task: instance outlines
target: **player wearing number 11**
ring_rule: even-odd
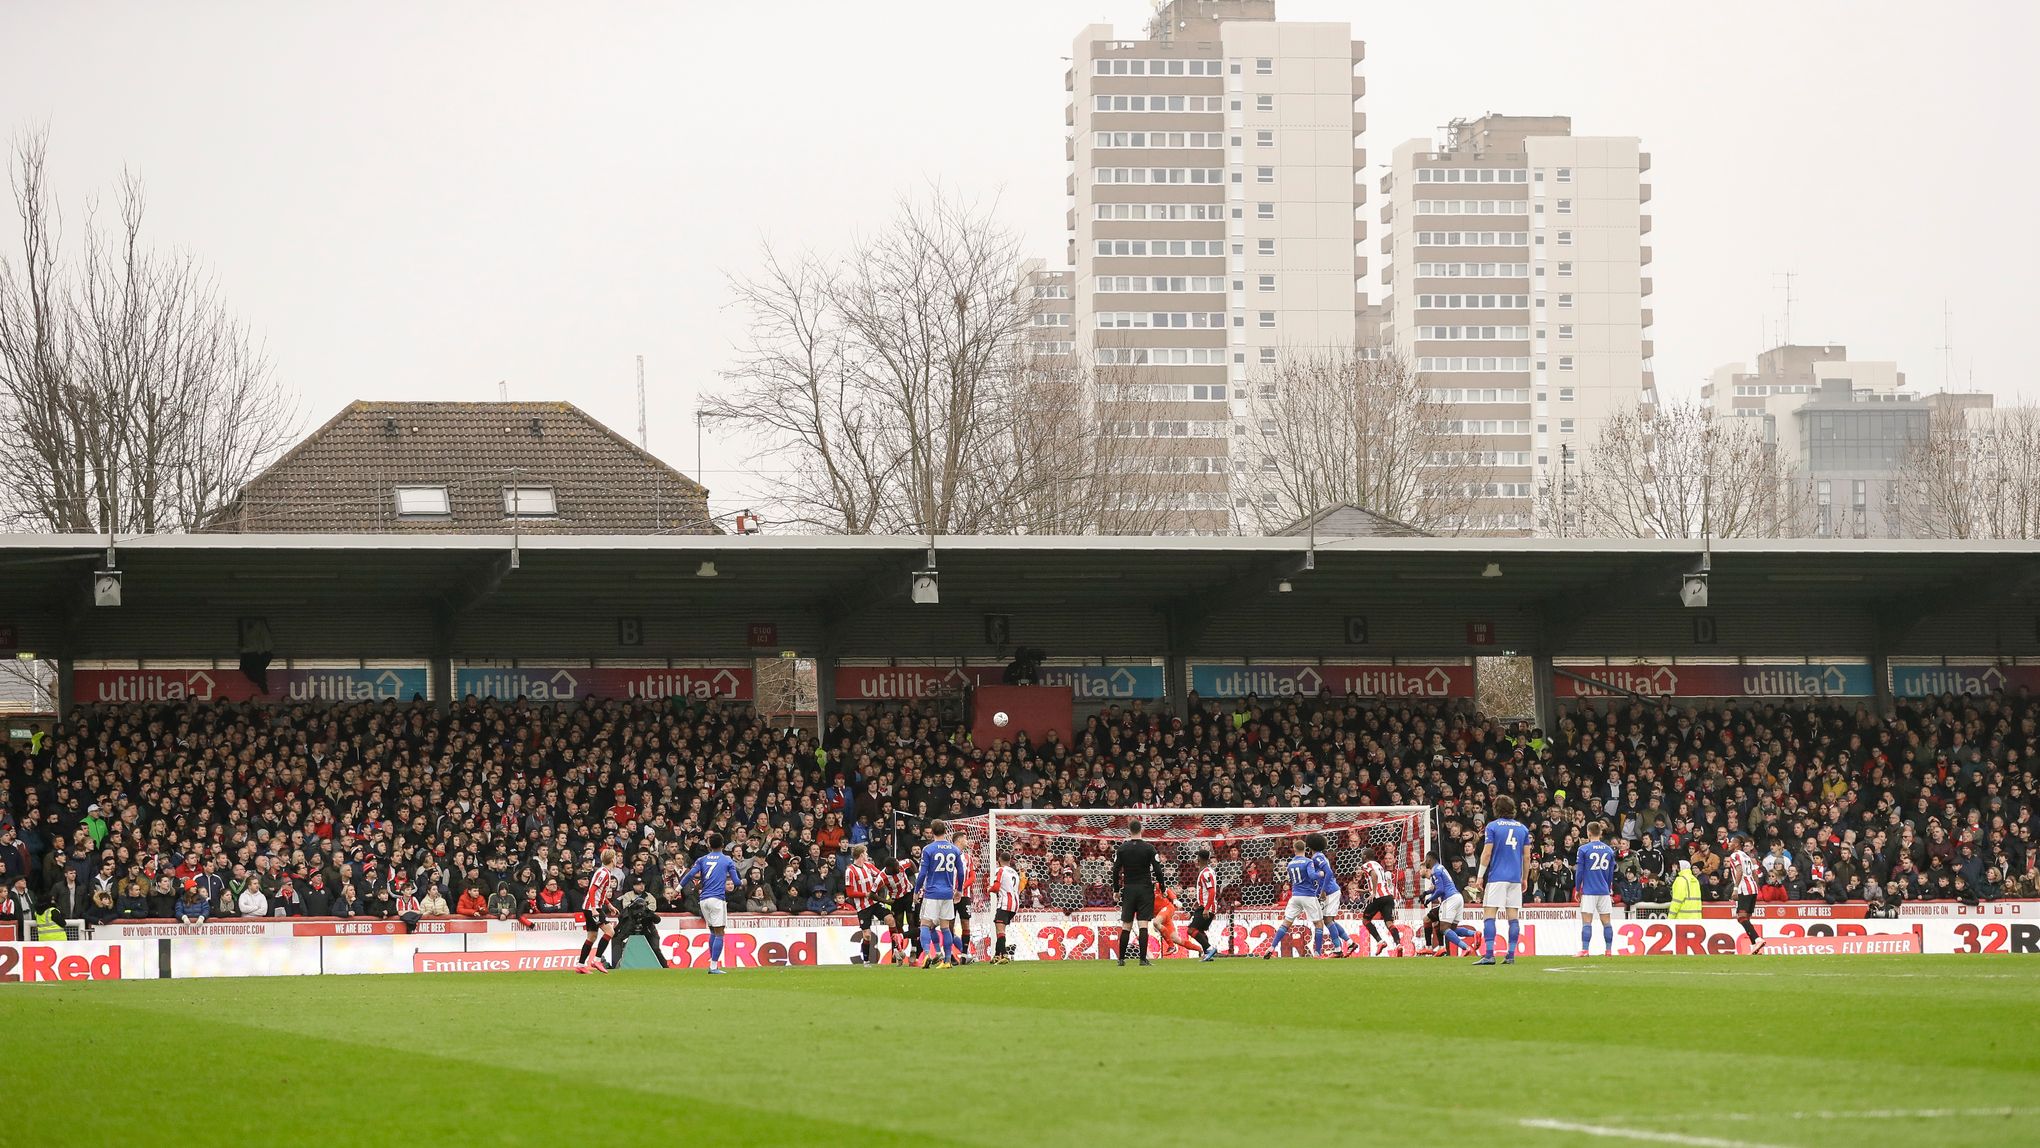
[[[1526,827],[1514,819],[1516,808],[1513,798],[1500,794],[1493,802],[1494,819],[1487,823],[1477,879],[1482,888],[1484,954],[1475,964],[1493,966],[1496,941],[1496,912],[1507,912],[1508,948],[1504,963],[1513,963],[1519,942],[1522,889],[1526,874],[1526,857],[1529,837]]]

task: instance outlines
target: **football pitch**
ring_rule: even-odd
[[[1449,1144],[1924,1145],[2040,1142],[2040,962],[2019,957],[1537,958],[1495,969],[1442,960],[1162,962],[1150,969],[1087,962],[928,970],[844,968],[673,972],[466,974],[129,982],[10,987],[0,993],[0,1031],[8,1035],[6,1137],[14,1143],[631,1144]]]

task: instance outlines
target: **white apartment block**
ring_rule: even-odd
[[[1603,423],[1616,414],[1656,400],[1652,356],[1647,202],[1649,158],[1635,137],[1572,136],[1569,117],[1490,116],[1449,125],[1442,145],[1418,138],[1398,147],[1381,189],[1390,197],[1384,209],[1388,323],[1383,333],[1413,363],[1436,398],[1451,405],[1450,428],[1489,469],[1465,514],[1451,527],[1482,534],[1562,533],[1567,524],[1542,520],[1538,494],[1585,463]]]
[[[1073,353],[1073,272],[1067,269],[1050,269],[1042,259],[1029,259],[1021,264],[1017,288],[1020,298],[1030,309],[1030,324],[1026,332],[1026,348],[1031,355],[1058,362],[1068,361]]]
[[[1187,533],[1226,533],[1235,528],[1231,470],[1235,435],[1243,435],[1248,380],[1286,349],[1352,347],[1365,298],[1365,236],[1360,62],[1364,52],[1346,23],[1277,22],[1272,0],[1176,0],[1160,8],[1141,39],[1120,38],[1109,25],[1091,25],[1077,35],[1066,80],[1074,346],[1097,370],[1097,413],[1107,431],[1138,442],[1127,465],[1127,503],[1165,496],[1175,511],[1169,524]]]
[[[1974,428],[1993,417],[1991,395],[1972,393],[1916,394],[1893,360],[1851,360],[1845,345],[1782,345],[1760,353],[1754,370],[1742,362],[1717,367],[1702,388],[1702,400],[1717,418],[1752,421],[1793,479],[1785,499],[1809,504],[1782,518],[1781,532],[1844,537],[1899,537],[1914,533],[1920,514],[1917,495],[1908,491],[1908,466],[1937,416],[1957,411]]]

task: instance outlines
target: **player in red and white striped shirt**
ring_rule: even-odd
[[[1394,881],[1392,873],[1371,855],[1362,865],[1361,870],[1365,900],[1361,914],[1363,921],[1376,945],[1371,955],[1381,955],[1397,946],[1394,924]],[[1382,923],[1377,931],[1376,919]]]
[[[1011,951],[1006,940],[1006,929],[1018,911],[1022,880],[1016,869],[1011,864],[1001,864],[994,870],[990,891],[994,907],[995,942],[992,963],[1010,963]]]
[[[976,882],[976,866],[965,831],[959,827],[951,832],[950,839],[962,855],[962,869],[954,906],[956,914],[956,938],[961,950],[954,960],[959,964],[968,964],[971,958],[971,904]]]
[[[1737,834],[1732,841],[1734,850],[1728,859],[1727,869],[1733,886],[1735,898],[1735,916],[1751,943],[1750,953],[1761,952],[1765,942],[1752,922],[1762,868],[1754,853],[1753,843],[1746,834]]]
[[[1215,960],[1218,951],[1208,935],[1218,907],[1218,880],[1212,852],[1209,847],[1200,847],[1195,855],[1199,867],[1194,884],[1195,908],[1187,931],[1189,936],[1201,948],[1200,963]]]
[[[867,845],[857,843],[851,850],[852,860],[845,872],[845,893],[857,917],[858,929],[851,937],[860,944],[864,964],[869,966],[878,962],[877,924],[882,921],[896,933],[892,912],[887,896],[889,882],[884,872],[869,859]]]
[[[890,900],[893,937],[893,959],[899,963],[906,963],[909,946],[919,955],[918,920],[914,907],[913,884],[913,860],[903,857],[897,863],[894,872],[889,876],[886,893]]]
[[[622,874],[617,865],[618,855],[614,849],[604,849],[601,855],[601,865],[591,876],[581,912],[586,932],[577,967],[578,972],[607,972],[621,961],[620,945],[613,944],[615,919],[610,903]],[[612,961],[606,965],[601,956],[604,945],[612,947]]]

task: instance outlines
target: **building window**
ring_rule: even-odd
[[[1272,436],[1276,434],[1277,430],[1277,424],[1275,418],[1264,418],[1260,420],[1259,430],[1261,434],[1265,436]]]
[[[1572,324],[1560,324],[1558,329],[1559,333],[1558,338],[1570,340],[1574,337],[1574,329]]]
[[[1256,170],[1256,183],[1270,184],[1274,182],[1274,168],[1271,166],[1259,166]]]
[[[551,486],[504,487],[503,496],[504,517],[519,518],[548,518],[557,515],[555,492]]]
[[[1561,387],[1559,390],[1559,401],[1564,402],[1569,402],[1575,399],[1574,388],[1570,387]]]
[[[1260,347],[1258,351],[1260,364],[1272,366],[1276,363],[1276,347]]]
[[[1558,264],[1557,275],[1564,277],[1570,277],[1573,273],[1573,264],[1569,261],[1563,261]]]
[[[1275,205],[1271,202],[1258,202],[1257,207],[1257,219],[1264,220],[1275,220]]]
[[[1257,244],[1257,254],[1261,256],[1274,256],[1276,252],[1274,238],[1260,238]]]
[[[1258,318],[1258,325],[1262,328],[1272,328],[1276,326],[1276,313],[1273,311],[1260,311]]]
[[[1556,182],[1564,183],[1568,183],[1572,182],[1572,169],[1568,167],[1561,167],[1556,170]]]
[[[1561,418],[1559,421],[1559,432],[1563,434],[1570,434],[1575,432],[1575,420],[1572,418]]]
[[[1258,290],[1266,292],[1271,292],[1275,290],[1276,286],[1275,276],[1271,274],[1258,275]]]
[[[1562,230],[1557,233],[1557,244],[1569,246],[1573,244],[1573,233],[1568,230]]]
[[[1573,296],[1569,293],[1561,293],[1558,297],[1558,306],[1561,308],[1571,308],[1573,305]]]
[[[1571,214],[1573,201],[1568,198],[1562,198],[1557,201],[1557,214]]]
[[[1262,147],[1266,148],[1274,146],[1274,134],[1273,130],[1257,130],[1256,136],[1257,140],[1257,147]]]
[[[1273,110],[1274,104],[1274,97],[1270,94],[1259,94],[1257,97],[1257,111],[1264,112],[1269,112]]]
[[[1257,58],[1255,62],[1257,75],[1272,75],[1273,69],[1273,62],[1272,58],[1267,58]]]
[[[429,486],[400,486],[395,489],[395,508],[399,518],[445,517],[450,515],[450,502],[447,487],[442,485]]]
[[[1560,356],[1558,360],[1558,369],[1561,371],[1570,371],[1574,369],[1574,356]]]

